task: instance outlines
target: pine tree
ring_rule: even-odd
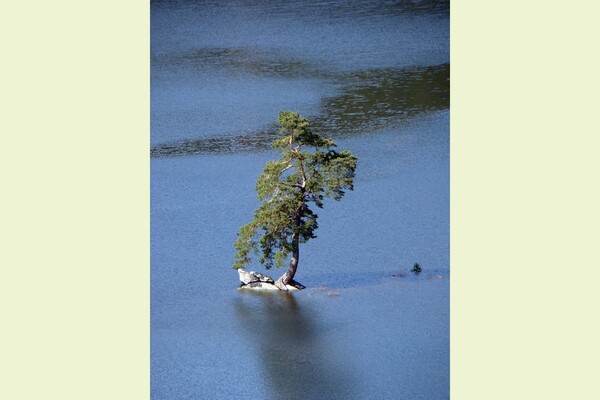
[[[281,289],[286,290],[285,285],[296,284],[293,280],[298,266],[300,244],[316,237],[314,233],[318,227],[317,216],[309,206],[313,205],[322,209],[324,199],[331,198],[337,201],[341,200],[347,190],[352,190],[357,160],[349,151],[335,151],[336,144],[332,140],[324,138],[312,132],[309,127],[309,121],[295,112],[279,112],[280,137],[273,142],[273,148],[281,152],[281,159],[267,162],[256,184],[258,198],[262,203],[255,212],[253,220],[240,229],[235,245],[237,251],[233,268],[239,269],[251,262],[250,255],[251,250],[260,255],[258,261],[269,270],[272,266],[283,267],[291,253],[288,270],[274,283]]]

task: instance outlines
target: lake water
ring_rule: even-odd
[[[449,393],[449,3],[422,1],[286,2],[250,1],[152,1],[151,51],[151,394],[153,399],[448,399]],[[314,121],[315,129],[333,137],[341,149],[349,149],[360,158],[354,188],[340,203],[330,202],[319,213],[318,238],[302,246],[300,263],[296,279],[308,288],[295,294],[239,292],[237,272],[231,268],[237,229],[250,220],[258,203],[253,186],[266,161],[277,157],[269,148],[279,110],[295,110]],[[254,264],[252,268],[276,277],[285,271],[264,269]],[[416,261],[424,268],[418,277],[409,271]]]

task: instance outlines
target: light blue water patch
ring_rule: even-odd
[[[157,78],[153,83],[151,99],[152,112],[151,121],[153,134],[151,138],[151,144],[227,134],[241,134],[272,125],[274,117],[283,109],[294,109],[306,115],[314,115],[318,113],[320,100],[330,85],[308,80],[296,80],[279,78],[242,77],[215,75],[211,78],[206,76],[201,79],[174,76]]]

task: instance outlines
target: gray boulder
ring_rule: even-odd
[[[254,271],[250,271],[248,272],[242,269],[238,269],[239,278],[242,283],[246,285],[253,282],[263,282],[272,283],[275,281],[270,277]]]

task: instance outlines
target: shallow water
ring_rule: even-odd
[[[151,394],[153,399],[448,399],[449,390],[449,67],[447,3],[443,2],[232,2],[152,1],[151,298]],[[233,245],[238,228],[249,221],[258,203],[253,183],[267,160],[277,157],[268,147],[278,110],[293,109],[313,119],[316,128],[334,137],[341,149],[349,149],[360,158],[354,189],[339,203],[329,203],[319,211],[318,238],[302,246],[297,280],[309,288],[294,294],[271,293],[261,294],[238,291],[237,271],[231,269],[234,253]],[[424,268],[419,276],[409,273],[415,261]],[[283,270],[265,271],[255,264],[252,268],[277,277]]]

